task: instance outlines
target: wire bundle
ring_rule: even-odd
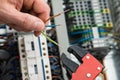
[[[63,80],[62,71],[61,64],[60,63],[60,59],[59,54],[60,56],[58,46],[49,41],[48,42],[48,50],[50,63],[52,75],[52,80]],[[57,42],[56,32],[55,29],[51,29],[47,31],[48,36],[53,40]]]

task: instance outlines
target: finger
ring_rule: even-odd
[[[39,18],[43,20],[44,22],[49,18],[50,14],[50,9],[46,2],[44,1],[46,0],[35,0],[33,5],[33,9],[35,13],[37,13]]]
[[[35,31],[34,34],[37,38],[41,33],[40,31]]]
[[[14,29],[18,31],[22,31],[19,29],[18,30],[18,26],[17,28],[15,24],[7,24],[9,27]]]
[[[32,31],[38,31],[43,30],[45,26],[43,21],[40,19],[36,17],[29,14],[20,12],[16,10],[12,10],[13,13],[6,14],[6,16],[4,17],[7,17],[3,19],[8,19],[6,20],[8,23],[12,23],[16,25],[16,26],[20,26],[21,30],[27,31],[32,30],[30,31],[34,30]],[[8,16],[9,14],[9,18]]]
[[[44,1],[46,0],[24,0],[24,7],[28,10],[32,10],[32,14],[34,11],[34,15],[36,15],[37,16],[45,22],[49,17],[50,15],[50,9],[46,2]]]
[[[0,21],[0,24],[4,24],[4,22]]]
[[[37,18],[37,14],[33,11],[28,12],[32,15],[36,16]]]
[[[26,30],[22,28],[20,27],[22,26],[18,26],[14,24],[7,24],[8,26],[18,31],[30,32],[32,30]]]
[[[23,5],[26,10],[28,10],[32,9],[33,5],[35,0],[24,0]]]

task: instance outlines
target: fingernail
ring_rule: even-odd
[[[40,34],[40,31],[35,31],[34,34],[37,38]]]
[[[45,25],[41,22],[36,22],[34,23],[35,31],[39,31],[44,29],[43,25],[44,26]]]

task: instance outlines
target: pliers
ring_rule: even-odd
[[[78,60],[80,63],[80,65],[76,63],[70,59],[63,53],[61,56],[61,60],[63,64],[63,65],[66,69],[67,70],[67,74],[70,80],[94,80],[99,74],[100,73],[101,73],[103,69],[103,65],[94,57],[86,50],[78,46],[72,46],[68,48],[68,52],[73,54]]]

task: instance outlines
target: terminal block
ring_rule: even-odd
[[[108,0],[68,0],[70,1],[65,4],[66,6],[65,10],[66,9],[70,8],[70,11],[66,13],[66,20],[68,33],[69,39],[70,44],[82,44],[90,42],[92,42],[91,45],[95,46],[92,48],[96,48],[96,44],[93,44],[95,40],[101,39],[100,40],[101,43],[102,41],[104,45],[105,44],[106,38],[110,32],[107,30],[112,30],[113,26],[112,18],[111,17],[111,13],[109,5]],[[98,44],[97,47],[105,47],[108,45],[99,46]]]
[[[18,40],[19,47],[20,61],[21,66],[22,78],[24,80],[52,80],[51,75],[50,64],[48,55],[48,51],[47,47],[46,38],[42,35],[38,37],[35,37],[33,33],[19,33]]]

